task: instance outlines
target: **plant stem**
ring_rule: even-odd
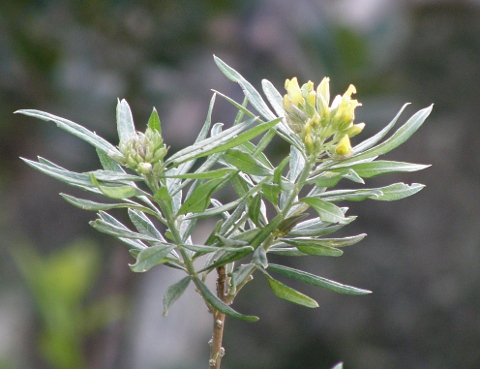
[[[220,369],[221,364],[221,360],[225,352],[222,346],[224,328],[225,320],[225,314],[217,310],[213,309],[213,334],[211,344],[209,366],[210,369]],[[217,294],[218,298],[227,303],[226,288],[226,273],[225,266],[221,266],[217,268],[218,277],[217,282]]]

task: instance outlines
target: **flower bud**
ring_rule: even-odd
[[[339,141],[335,149],[335,153],[340,156],[349,158],[352,154],[352,149],[349,137],[348,135],[344,135]]]

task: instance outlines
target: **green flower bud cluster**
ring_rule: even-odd
[[[167,152],[167,148],[164,143],[160,132],[149,127],[148,127],[144,133],[140,132],[136,132],[127,140],[119,142],[119,150],[122,155],[116,155],[112,158],[122,165],[141,174],[151,174],[157,175],[161,172],[163,165],[163,159]]]
[[[308,153],[319,159],[326,155],[335,157],[346,158],[352,156],[352,148],[350,142],[350,138],[360,133],[364,129],[365,123],[353,124],[355,116],[354,111],[356,107],[362,105],[356,100],[351,98],[352,94],[356,93],[355,87],[351,84],[342,96],[337,95],[330,106],[330,97],[329,78],[325,76],[315,91],[313,82],[309,81],[300,87],[297,78],[286,79],[285,86],[287,93],[283,99],[283,104],[286,114],[286,119],[291,128],[300,136]]]

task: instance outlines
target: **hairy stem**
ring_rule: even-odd
[[[209,366],[210,369],[220,369],[221,365],[221,360],[225,352],[222,346],[224,328],[225,320],[225,314],[217,310],[213,309],[213,334],[211,344]],[[227,281],[225,266],[222,266],[217,268],[218,277],[217,282],[217,294],[218,298],[227,303],[226,285]]]

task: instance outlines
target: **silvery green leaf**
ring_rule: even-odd
[[[105,152],[97,148],[96,147],[96,151],[103,169],[106,170],[121,173],[125,173],[125,172],[121,166],[121,165],[116,162]]]
[[[135,135],[135,127],[132,114],[130,107],[125,99],[118,99],[117,107],[116,110],[117,130],[120,142],[128,141],[131,137]]]
[[[354,154],[363,152],[378,143],[381,139],[385,137],[387,133],[391,130],[404,110],[410,103],[405,103],[401,108],[391,122],[380,131],[378,133],[355,146],[353,149]]]
[[[164,309],[163,316],[167,316],[168,310],[178,299],[186,290],[191,280],[191,276],[186,276],[180,280],[169,287],[164,295],[163,300],[163,305]]]
[[[270,288],[274,293],[278,297],[285,300],[307,307],[311,308],[315,308],[320,307],[316,301],[302,293],[278,281],[273,278],[266,272],[261,269],[259,269],[266,278]]]
[[[108,234],[118,238],[120,237],[124,238],[128,238],[148,241],[149,242],[158,242],[158,239],[151,236],[142,234],[137,232],[133,232],[124,226],[120,226],[112,224],[102,219],[98,219],[90,222],[90,225],[100,232]]]
[[[152,246],[145,249],[141,250],[136,259],[137,259],[135,263],[130,265],[131,270],[135,272],[145,272],[149,270],[154,266],[162,264],[168,261],[167,257],[170,252],[175,248],[175,245],[169,244],[161,244],[163,245]]]
[[[39,157],[39,162],[35,162],[29,159],[21,158],[25,163],[37,170],[67,184],[89,191],[96,193],[100,193],[100,192],[91,181],[89,175],[84,173],[78,173],[70,171],[59,166],[43,158]]]
[[[111,144],[107,141],[99,136],[95,133],[78,124],[66,119],[45,112],[32,109],[26,109],[24,110],[19,110],[15,112],[40,119],[46,121],[52,121],[60,128],[81,139],[102,151],[107,153],[114,152],[120,154],[116,147]]]
[[[262,267],[265,269],[268,267],[268,263],[267,256],[265,249],[262,247],[257,247],[257,249],[253,252],[252,261],[253,261],[255,265]]]
[[[430,165],[415,164],[411,163],[391,161],[379,161],[381,160],[368,163],[364,163],[355,165],[351,167],[360,177],[365,178],[370,178],[386,174],[397,172],[410,172],[422,170],[429,167]]]
[[[354,236],[349,236],[341,238],[314,238],[308,237],[286,238],[281,239],[283,242],[297,246],[298,245],[302,245],[306,246],[313,245],[318,245],[330,247],[343,247],[350,246],[359,242],[364,238],[365,238],[366,234],[365,233]]]
[[[397,183],[392,185],[384,187],[378,189],[382,191],[382,195],[376,198],[372,198],[373,200],[382,201],[394,201],[398,200],[414,195],[425,187],[425,185],[417,183],[412,183],[414,184],[409,185],[402,183]]]
[[[333,204],[329,202],[323,200],[317,197],[307,197],[300,200],[306,203],[316,210],[320,219],[324,222],[329,223],[342,223],[346,221],[344,213],[340,208]]]
[[[258,176],[265,176],[272,175],[273,171],[262,163],[257,159],[253,156],[247,152],[241,151],[237,149],[231,149],[224,153],[223,158],[227,163],[234,166],[245,173]]]
[[[294,279],[298,280],[311,285],[328,289],[338,293],[354,295],[362,295],[371,293],[371,291],[358,288],[346,285],[317,276],[313,274],[289,267],[281,265],[270,263],[269,266],[269,270],[270,270],[288,277]]]
[[[115,199],[124,199],[136,196],[141,196],[145,194],[141,191],[137,188],[129,185],[103,185],[98,182],[93,172],[90,172],[90,179],[95,186],[99,189],[102,194],[108,197]]]
[[[228,179],[229,178],[220,178],[211,180],[200,185],[188,196],[179,209],[177,215],[191,213],[203,212],[207,208],[210,203],[210,198],[213,193],[225,185]]]
[[[225,63],[220,59],[214,55],[214,59],[216,63],[225,76],[234,82],[239,83],[245,95],[248,99],[250,103],[265,119],[270,120],[275,119],[276,117],[263,100],[261,96],[255,88],[244,78],[236,71]]]
[[[263,91],[267,99],[275,111],[278,116],[283,116],[285,115],[285,111],[283,107],[283,100],[282,96],[279,92],[269,80],[265,79],[262,80],[262,85]]]
[[[217,179],[236,171],[234,169],[226,168],[221,168],[223,169],[219,169],[211,171],[201,172],[189,173],[170,175],[167,172],[166,177],[171,178],[194,179]]]
[[[148,235],[153,237],[157,239],[162,242],[166,242],[163,236],[157,229],[151,220],[144,214],[145,212],[150,214],[152,213],[141,209],[137,209],[133,207],[129,207],[128,212],[129,217],[135,227],[140,233]]]
[[[140,181],[144,181],[143,177],[136,175],[129,174],[115,171],[107,170],[94,170],[96,171],[88,172],[93,174],[97,180],[109,182],[121,182]]]
[[[357,189],[353,190],[336,190],[328,191],[318,195],[318,198],[329,202],[344,201],[362,201],[366,199],[372,199],[377,200],[381,198],[383,194],[382,189]]]
[[[332,224],[323,222],[318,218],[310,219],[300,223],[296,225],[293,229],[288,235],[292,237],[297,237],[308,236],[315,237],[327,235],[335,232],[342,228],[356,219],[355,215],[354,216],[346,217],[344,222],[340,224]]]
[[[154,215],[156,215],[153,210],[144,206],[134,202],[116,203],[111,204],[107,203],[103,203],[95,202],[90,200],[82,199],[66,194],[60,193],[60,194],[66,201],[75,206],[84,210],[95,211],[104,210],[108,210],[116,208],[120,208],[137,209],[144,212]]]
[[[260,319],[255,316],[244,315],[239,313],[233,309],[228,305],[219,299],[198,277],[194,277],[193,280],[204,300],[215,309],[227,315],[244,320],[252,322],[258,321]]]
[[[381,155],[389,152],[399,146],[411,137],[420,127],[431,112],[433,108],[433,105],[429,106],[429,107],[422,109],[416,113],[402,126],[391,136],[387,139],[381,143],[355,156],[351,159],[347,159],[346,161],[354,159],[367,158]]]
[[[317,256],[328,256],[337,257],[342,255],[343,251],[333,247],[327,246],[320,244],[311,243],[296,239],[284,239],[286,243],[293,245],[301,252],[305,254]]]

